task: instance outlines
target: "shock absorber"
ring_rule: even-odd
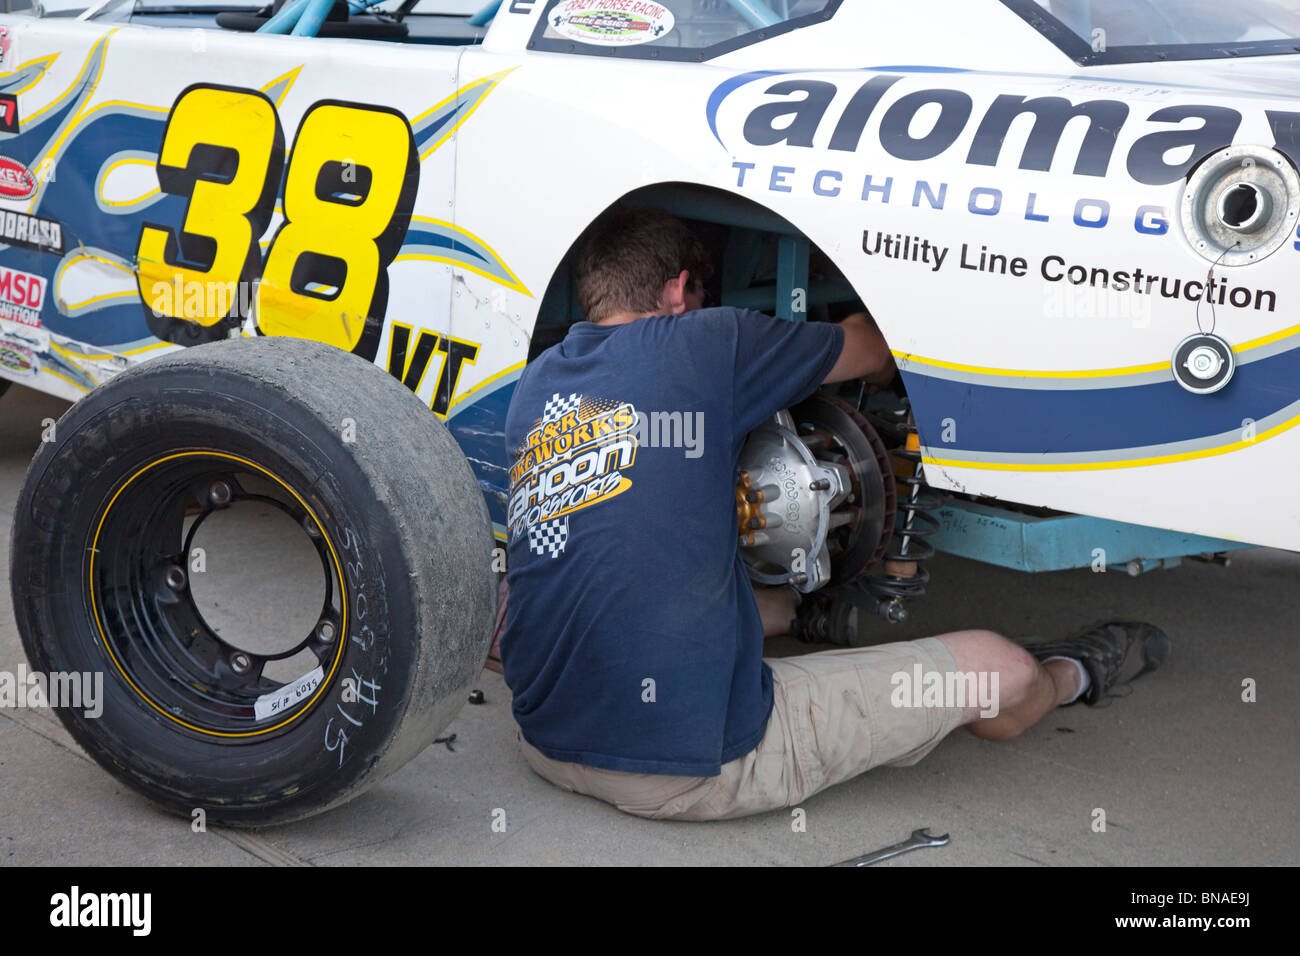
[[[893,457],[901,460],[905,474],[898,474],[899,468],[895,467],[895,480],[898,487],[897,520],[896,529],[883,558],[883,573],[870,577],[867,582],[870,592],[880,600],[879,614],[890,623],[899,623],[908,616],[903,601],[922,596],[930,579],[928,569],[921,564],[934,555],[935,549],[925,538],[938,531],[939,523],[932,513],[941,505],[936,496],[925,489],[921,461],[919,436],[911,414],[903,428],[905,435],[904,447],[890,452]]]

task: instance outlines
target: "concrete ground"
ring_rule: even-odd
[[[1148,619],[1163,626],[1174,640],[1170,662],[1107,709],[1062,709],[1013,742],[993,744],[959,731],[916,767],[876,770],[805,801],[806,831],[794,832],[790,810],[737,821],[701,824],[652,822],[631,818],[590,799],[560,792],[533,775],[516,749],[507,688],[497,673],[483,673],[484,706],[466,706],[445,733],[457,735],[451,747],[435,744],[390,778],[346,806],[305,822],[268,830],[191,832],[190,821],[163,814],[87,759],[49,711],[0,707],[0,865],[700,864],[827,865],[901,840],[920,826],[953,836],[949,846],[906,854],[885,866],[1300,864],[1300,817],[1294,808],[1300,773],[1300,697],[1293,691],[1300,664],[1295,625],[1300,607],[1300,555],[1262,550],[1235,555],[1229,568],[1192,563],[1136,578],[1084,570],[1028,576],[942,555],[933,561],[930,593],[888,637],[904,639],[968,627],[987,627],[1015,636],[1056,636],[1088,622],[1109,617]],[[0,402],[0,669],[13,672],[24,657],[13,620],[7,581],[12,505],[46,417],[58,417],[66,404],[16,386]],[[1240,700],[1244,677],[1257,682],[1257,703]],[[1090,829],[1096,807],[1105,810],[1106,832]],[[491,829],[496,809],[505,810],[506,832]]]

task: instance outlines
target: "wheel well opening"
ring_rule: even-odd
[[[602,213],[617,207],[655,207],[675,216],[691,227],[713,256],[714,274],[707,287],[709,303],[752,309],[787,318],[834,322],[854,312],[868,311],[849,282],[831,260],[792,223],[755,202],[721,190],[685,183],[664,183],[638,189],[620,198]],[[584,238],[580,235],[559,263],[541,302],[528,356],[529,360],[563,339],[570,325],[582,319],[572,265]]]

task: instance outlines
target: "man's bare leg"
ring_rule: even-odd
[[[1016,737],[1057,707],[1069,701],[1078,693],[1080,681],[1078,670],[1069,660],[1055,660],[1042,664],[1022,647],[991,631],[970,630],[938,635],[938,639],[948,648],[961,672],[998,673],[999,709],[996,717],[980,718],[980,707],[966,707],[966,727],[978,737],[993,740],[1006,740]]]
[[[980,707],[967,707],[964,722],[971,732],[984,739],[1004,740],[1016,737],[1058,706],[1071,700],[1079,691],[1079,670],[1068,660],[1054,660],[1042,665],[1020,646],[991,631],[969,630],[937,636],[952,653],[960,672],[998,672],[999,710],[997,717],[980,717]],[[791,587],[764,588],[756,587],[754,591],[766,638],[787,634],[800,602],[798,593]]]
[[[778,587],[774,588],[754,587],[754,594],[763,625],[765,638],[789,633],[791,622],[795,619],[800,601],[798,593],[792,587]]]
[[[995,632],[983,630],[970,630],[937,635],[953,656],[959,672],[998,673],[998,712],[996,717],[980,717],[980,706],[966,707],[964,723],[971,732],[984,739],[1005,740],[1014,738],[1057,707],[1073,699],[1079,691],[1080,678],[1078,668],[1068,660],[1054,660],[1041,664],[1028,651]],[[800,602],[798,593],[791,587],[764,588],[756,587],[754,591],[766,637],[787,634]]]

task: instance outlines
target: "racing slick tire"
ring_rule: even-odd
[[[233,826],[261,826],[297,820],[337,806],[383,779],[424,749],[458,713],[488,654],[498,592],[491,568],[491,530],[482,490],[450,432],[410,390],[372,363],[332,347],[291,337],[220,341],[163,356],[119,375],[72,406],[33,460],[16,506],[10,556],[13,605],[28,660],[37,674],[78,675],[86,688],[102,677],[100,701],[91,709],[62,676],[63,700],[54,701],[55,677],[48,676],[51,705],[74,738],[108,772],[170,811]],[[323,604],[304,602],[308,631],[279,636],[314,667],[297,679],[271,679],[262,673],[271,660],[289,660],[289,646],[273,658],[248,649],[246,635],[221,636],[208,625],[190,589],[195,528],[243,500],[295,519],[311,569],[320,555]]]

